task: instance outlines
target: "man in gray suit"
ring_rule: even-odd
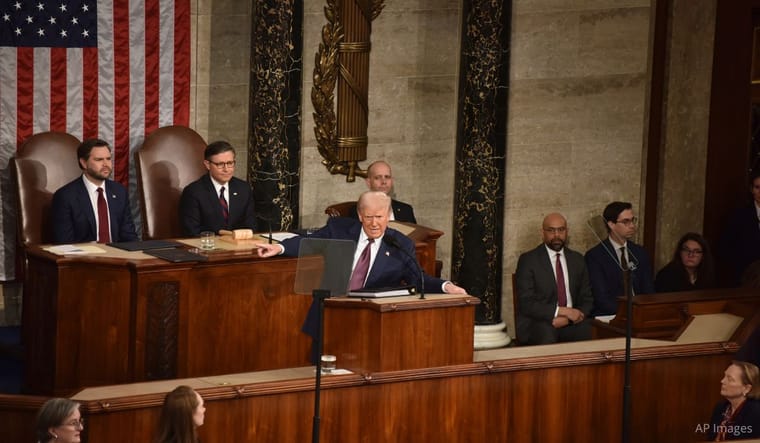
[[[544,218],[542,228],[543,243],[536,248],[521,255],[517,264],[516,277],[518,302],[517,323],[517,337],[521,343],[533,345],[591,339],[591,326],[587,317],[592,310],[593,300],[589,278],[584,259],[582,255],[565,247],[568,233],[566,220],[561,214],[551,213]]]

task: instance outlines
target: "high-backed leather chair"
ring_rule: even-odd
[[[145,140],[141,148],[135,152],[136,168],[144,239],[161,239],[182,237],[182,232],[178,213],[180,196],[183,188],[207,172],[203,164],[203,153],[206,147],[206,142],[196,131],[183,126],[166,126],[153,131]]]
[[[347,201],[330,205],[326,208],[324,212],[330,217],[350,217],[350,209],[356,206],[357,201]]]
[[[59,188],[81,175],[76,152],[80,142],[75,136],[61,132],[43,132],[32,136],[21,145],[11,163],[12,175],[17,189],[18,233],[18,243],[22,246],[33,244],[53,243],[53,236],[50,213],[53,193]]]

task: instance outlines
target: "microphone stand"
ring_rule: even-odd
[[[625,348],[624,378],[623,397],[623,406],[622,443],[628,443],[630,440],[630,418],[631,396],[631,349],[632,327],[632,314],[633,299],[631,287],[631,271],[630,267],[622,270],[623,286],[623,295],[626,300],[626,325]]]
[[[318,330],[316,340],[317,356],[315,386],[313,424],[312,427],[312,443],[318,443],[320,439],[320,404],[321,382],[321,369],[322,365],[321,358],[323,351],[324,308],[324,300],[332,295],[329,290],[320,289],[316,289],[311,292],[315,303],[318,303],[318,314],[317,318],[318,326]]]

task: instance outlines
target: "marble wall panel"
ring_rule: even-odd
[[[710,90],[711,79],[715,13],[715,0],[700,0],[692,1],[676,0],[673,5],[671,33],[672,37],[668,50],[668,82],[665,113],[663,125],[664,139],[662,150],[658,204],[659,215],[657,237],[658,249],[655,258],[655,269],[664,266],[670,259],[678,239],[686,232],[701,232],[703,219]]]
[[[251,19],[250,15],[230,15],[220,16],[214,15],[211,24],[210,37],[213,44],[209,56],[209,83],[214,84],[242,84],[247,85],[249,80],[250,58],[250,33]],[[247,101],[247,95],[240,97]]]
[[[540,13],[545,13],[560,12],[567,13],[580,10],[585,11],[597,9],[624,8],[635,7],[649,7],[652,0],[513,0],[513,14]]]

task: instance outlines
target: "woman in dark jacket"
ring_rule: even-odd
[[[655,285],[657,292],[675,292],[711,288],[715,286],[715,276],[713,260],[709,246],[704,238],[696,233],[691,232],[686,234],[679,240],[671,261],[656,274]]]

